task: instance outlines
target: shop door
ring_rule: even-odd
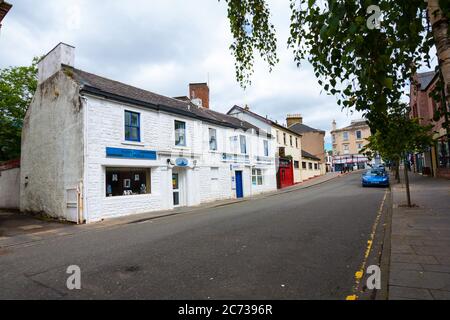
[[[177,207],[181,205],[181,190],[180,177],[179,173],[173,173],[172,177],[173,191],[173,201],[174,207]]]

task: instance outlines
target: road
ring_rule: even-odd
[[[368,239],[385,193],[385,189],[361,188],[358,174],[351,174],[311,188],[278,194],[212,209],[202,209],[190,213],[137,223],[118,226],[46,240],[0,251],[0,299],[343,299],[350,294],[355,283],[354,275],[363,261]],[[70,291],[66,288],[67,268],[74,264],[81,268],[82,289]]]

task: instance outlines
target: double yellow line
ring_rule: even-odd
[[[367,245],[363,261],[359,270],[355,274],[355,284],[353,288],[353,294],[346,297],[346,300],[357,300],[358,298],[357,293],[362,279],[364,275],[364,271],[373,246],[373,243],[378,225],[382,215],[385,202],[387,198],[388,190],[386,190],[381,204],[379,209],[374,223],[372,229]]]

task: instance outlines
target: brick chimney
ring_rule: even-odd
[[[209,88],[207,83],[193,83],[189,85],[189,92],[190,98],[192,102],[203,108],[209,109],[210,105],[209,104]]]
[[[288,128],[296,124],[301,124],[303,123],[303,119],[302,115],[298,114],[289,114],[291,115],[287,115],[286,122],[287,122],[287,126]]]

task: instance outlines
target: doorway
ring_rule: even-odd
[[[183,191],[184,193],[182,174],[179,172],[173,172],[172,177],[173,197],[173,203],[174,207],[179,207],[184,205],[184,200],[185,202]]]
[[[237,198],[242,198],[244,197],[243,186],[242,171],[237,171],[235,172],[236,180],[236,194]]]

